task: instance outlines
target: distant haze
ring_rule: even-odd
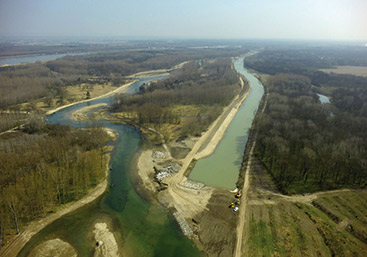
[[[247,38],[270,39],[306,39],[367,40],[367,0],[179,0],[76,0],[0,0],[0,37],[25,36],[59,37],[90,36],[117,36],[137,38],[191,38],[240,39]]]

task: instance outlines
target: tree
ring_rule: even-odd
[[[90,95],[89,89],[86,94],[86,99],[90,99],[91,96]]]

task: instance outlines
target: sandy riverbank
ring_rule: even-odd
[[[132,79],[140,78],[144,78],[156,76],[165,76],[169,75],[169,72],[174,70],[182,68],[184,64],[188,63],[188,61],[187,61],[180,63],[169,69],[165,69],[151,70],[141,72],[133,74],[129,76],[126,77]]]
[[[88,113],[92,111],[97,108],[107,106],[107,104],[105,103],[99,103],[101,104],[96,104],[91,106],[87,106],[80,109],[72,113],[72,117],[71,118],[75,121],[85,121],[89,120]]]
[[[108,227],[107,223],[102,222],[104,223],[97,223],[95,224],[93,232],[96,243],[94,257],[117,257],[121,256],[119,253],[118,245],[115,238],[114,234],[112,233]]]
[[[53,256],[54,257],[77,257],[77,254],[74,248],[68,243],[58,238],[55,239],[47,240],[36,247],[32,250],[28,257]]]

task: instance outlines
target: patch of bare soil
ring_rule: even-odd
[[[229,205],[234,199],[233,193],[220,189],[215,189],[207,205],[208,210],[204,211],[192,219],[191,224],[194,229],[194,233],[198,234],[198,237],[200,244],[207,256],[232,256],[235,247],[236,239],[236,223],[238,214],[230,209]]]
[[[139,157],[137,163],[137,168],[138,174],[145,189],[146,189],[151,192],[156,192],[156,182],[154,182],[154,164],[152,156],[153,152],[152,150],[145,150],[147,151],[142,151],[142,152]]]
[[[95,250],[94,257],[117,257],[121,256],[119,253],[118,245],[115,238],[113,234],[109,229],[107,225],[107,223],[96,223],[93,231],[96,244]]]
[[[181,159],[185,158],[190,151],[192,149],[185,147],[181,147],[177,146],[179,147],[170,147],[169,149],[172,157],[176,159]]]
[[[362,76],[366,77],[367,75],[367,67],[365,66],[337,66],[336,68],[332,69],[319,69],[322,71],[328,73],[344,74],[348,74],[358,76]]]
[[[33,249],[28,256],[31,257],[76,257],[77,255],[76,251],[75,250],[69,243],[65,242],[60,239],[56,238],[56,239],[49,240],[42,243]]]

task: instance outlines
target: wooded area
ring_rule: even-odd
[[[230,101],[240,89],[239,82],[237,74],[233,68],[231,59],[218,59],[207,61],[193,61],[186,64],[179,70],[171,74],[170,78],[149,84],[141,87],[139,94],[133,95],[120,95],[116,100],[111,109],[114,112],[123,112],[128,122],[136,122],[140,124],[149,124],[161,125],[165,123],[178,124],[184,122],[180,133],[182,137],[189,135],[200,135],[203,130],[205,130],[210,123],[215,120],[222,110]],[[173,112],[172,108],[179,105],[190,106],[201,106],[198,112],[193,115],[182,117],[182,114]]]
[[[324,79],[316,87],[313,76],[306,77],[305,74],[315,74],[314,67],[307,64],[298,65],[294,67],[294,71],[299,69],[298,75],[294,74],[279,74],[269,77],[265,84],[268,94],[267,104],[264,114],[258,115],[255,122],[258,129],[258,134],[256,146],[256,153],[278,185],[279,189],[288,194],[312,192],[322,190],[340,188],[366,188],[367,182],[367,79],[348,75],[323,75]],[[331,92],[331,104],[321,104],[316,94],[321,89]],[[263,59],[264,53],[259,60],[263,72],[268,66],[271,74],[274,67],[270,63],[265,64]],[[287,60],[289,56],[285,54],[276,61],[280,64],[283,59]],[[335,76],[343,78],[334,84]],[[255,56],[250,62],[257,66]],[[272,58],[272,53],[266,58]],[[354,83],[358,80],[362,83]]]
[[[30,123],[25,126],[24,132],[9,133],[1,137],[0,145],[0,247],[6,234],[18,234],[26,223],[45,216],[48,212],[53,212],[57,206],[79,199],[91,188],[95,186],[105,177],[106,163],[106,148],[105,144],[107,137],[103,129],[97,126],[92,126],[84,130],[76,130],[68,126],[54,125],[45,125],[38,117],[33,117]]]
[[[59,104],[62,105],[65,97],[63,87],[71,85],[78,85],[84,83],[94,84],[98,83],[102,84],[110,82],[117,87],[126,81],[125,76],[133,74],[141,71],[168,68],[185,61],[206,58],[227,57],[242,53],[245,50],[236,49],[216,50],[210,49],[191,50],[133,51],[121,51],[102,53],[96,53],[88,55],[71,56],[43,63],[35,63],[0,67],[0,108],[5,109],[20,103],[28,102],[34,99],[49,96],[53,98],[59,98]]]

